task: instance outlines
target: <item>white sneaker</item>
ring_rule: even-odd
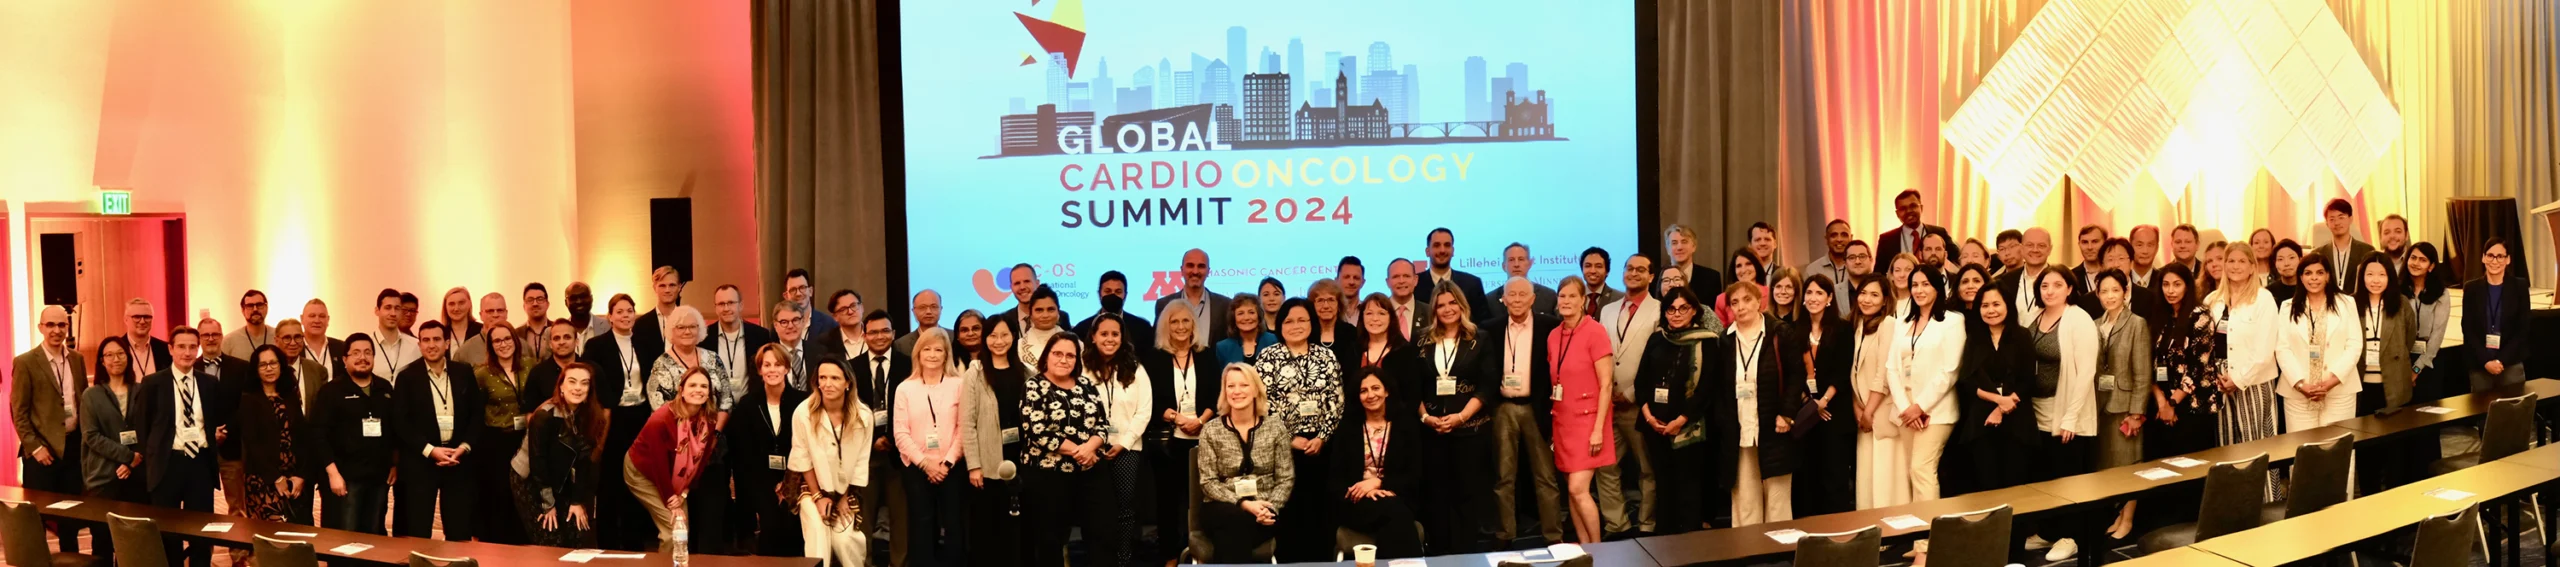
[[[2067,560],[2076,556],[2078,549],[2075,541],[2069,537],[2054,542],[2045,555],[2045,559],[2049,562],[2057,562]]]
[[[2024,549],[2032,551],[2046,549],[2052,544],[2040,536],[2032,535],[2024,541]]]

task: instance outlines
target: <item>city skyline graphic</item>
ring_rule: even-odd
[[[998,121],[994,152],[981,159],[1078,153],[1061,144],[1062,129],[1073,127],[1105,148],[1125,133],[1143,139],[1165,130],[1186,141],[1182,150],[1210,145],[1233,150],[1548,141],[1561,141],[1553,122],[1556,98],[1530,84],[1528,63],[1506,61],[1497,77],[1482,55],[1439,64],[1396,63],[1391,43],[1375,40],[1355,51],[1329,50],[1314,59],[1300,37],[1291,36],[1280,51],[1266,43],[1249,55],[1246,26],[1228,27],[1223,58],[1188,52],[1178,69],[1175,54],[1158,54],[1126,75],[1114,77],[1109,56],[1086,53],[1082,3],[1064,0],[1046,20],[1014,13],[1045,54],[1022,54],[1021,67],[1039,67],[1038,81],[1010,99]],[[1464,92],[1425,98],[1420,77],[1423,71],[1462,73]],[[1159,146],[1147,151],[1183,151]],[[1200,145],[1187,144],[1195,131]]]

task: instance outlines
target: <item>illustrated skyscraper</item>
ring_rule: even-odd
[[[1301,78],[1306,77],[1304,66],[1304,44],[1299,38],[1292,37],[1288,44],[1286,58],[1286,73],[1293,78]],[[1305,99],[1296,84],[1292,82],[1290,93],[1290,107],[1295,107]]]
[[[1241,141],[1271,141],[1286,140],[1291,137],[1289,118],[1289,88],[1291,76],[1278,73],[1246,74],[1244,97],[1245,101]]]
[[[1465,60],[1464,71],[1466,85],[1464,90],[1466,114],[1465,121],[1486,121],[1490,102],[1487,97],[1487,88],[1486,61],[1480,56],[1471,56]]]
[[[1205,77],[1201,78],[1204,91],[1201,102],[1230,105],[1234,105],[1237,101],[1235,96],[1232,67],[1222,60],[1210,62]]]
[[[1089,79],[1091,86],[1092,109],[1099,114],[1106,115],[1117,111],[1114,83],[1110,76],[1107,58],[1097,60],[1097,72]]]
[[[1247,30],[1241,26],[1231,26],[1227,31],[1227,55],[1225,59],[1230,69],[1230,74],[1223,81],[1223,92],[1229,93],[1229,98],[1221,102],[1234,105],[1237,101],[1233,96],[1241,91],[1241,76],[1251,71],[1253,60],[1247,58]]]
[[[1061,109],[1067,108],[1069,104],[1067,87],[1068,75],[1065,54],[1061,52],[1050,52],[1049,57],[1049,64],[1046,77],[1047,104],[1055,105]]]

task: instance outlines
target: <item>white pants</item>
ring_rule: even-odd
[[[1739,448],[1736,480],[1731,491],[1733,520],[1735,527],[1792,520],[1792,474],[1761,479],[1756,447]]]
[[[1941,493],[1939,475],[1940,464],[1943,451],[1954,427],[1953,423],[1943,424],[1933,424],[1921,430],[1904,430],[1899,449],[1903,450],[1902,460],[1907,467],[1907,490],[1905,503],[1939,499]]]
[[[1857,452],[1857,507],[1863,510],[1904,504],[1909,502],[1910,486],[1906,476],[1910,468],[1907,452],[1901,446],[1909,440],[1910,432],[1904,431],[1889,419],[1890,415],[1880,408],[1870,430],[1859,434]]]
[[[867,536],[856,527],[862,522],[854,518],[847,518],[837,526],[829,527],[823,520],[814,498],[804,496],[798,503],[805,557],[819,559],[821,567],[829,565],[861,566],[867,563]]]
[[[2354,418],[2355,414],[2357,393],[2333,391],[2323,399],[2316,401],[2305,398],[2283,398],[2282,402],[2288,433],[2321,427]]]

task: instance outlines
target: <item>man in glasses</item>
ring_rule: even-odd
[[[39,346],[16,357],[9,387],[9,401],[19,445],[21,482],[25,488],[80,495],[84,489],[75,397],[86,382],[84,362],[79,352],[70,346],[67,312],[60,306],[44,306],[39,323],[42,340]],[[53,529],[63,553],[77,552],[77,525],[62,521]]]
[[[131,358],[135,376],[146,376],[170,366],[172,360],[168,342],[152,337],[152,329],[155,324],[156,312],[154,305],[143,298],[134,298],[128,302],[126,309],[129,327],[127,339],[136,353]],[[149,352],[148,357],[141,354],[145,349]]]
[[[261,291],[252,289],[246,292],[239,303],[244,325],[239,331],[225,336],[220,344],[221,353],[230,358],[248,360],[257,347],[276,343],[274,329],[266,323],[270,305],[267,296]]]

